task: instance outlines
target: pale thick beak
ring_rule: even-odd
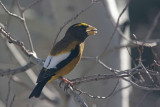
[[[97,29],[94,27],[89,25],[86,30],[87,34],[90,36],[91,35],[95,35],[97,33]]]

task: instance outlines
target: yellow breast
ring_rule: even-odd
[[[50,82],[55,79],[60,77],[66,75],[71,72],[78,63],[80,60],[82,56],[84,47],[84,43],[81,43],[80,46],[79,50],[80,48],[78,56],[75,58],[61,69],[55,73],[57,74],[53,76],[48,82]]]

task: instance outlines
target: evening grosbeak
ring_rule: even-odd
[[[60,78],[65,75],[72,71],[73,69],[81,59],[84,48],[84,42],[87,37],[91,35],[95,35],[97,33],[97,29],[96,28],[85,23],[79,23],[72,25],[67,31],[63,39],[58,42],[52,49],[50,53],[46,59],[42,69],[38,77],[37,82],[38,83],[30,95],[29,98],[34,97],[32,96],[39,97],[40,95],[42,90],[46,83],[48,83],[55,79]],[[66,82],[68,81],[64,79]]]

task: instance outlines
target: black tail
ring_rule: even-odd
[[[48,79],[45,81],[45,80],[41,82],[39,82],[33,90],[29,97],[29,99],[34,96],[35,98],[36,96],[36,98],[40,96],[42,90],[46,83],[47,83]]]

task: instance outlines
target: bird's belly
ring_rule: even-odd
[[[52,76],[52,77],[48,82],[48,83],[55,79],[60,77],[66,75],[71,72],[80,60],[81,59],[81,55],[77,55],[79,56],[77,57],[71,61],[71,62],[66,65],[61,69],[57,72],[56,71],[56,75]]]

